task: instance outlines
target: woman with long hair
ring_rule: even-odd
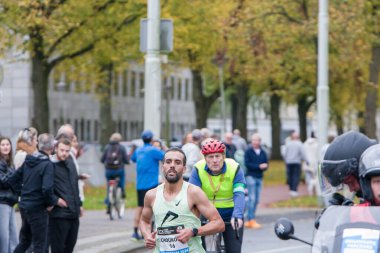
[[[15,155],[14,160],[15,169],[18,169],[24,162],[27,154],[31,154],[37,151],[37,141],[38,133],[36,129],[32,127],[28,127],[30,128],[25,128],[19,132],[16,145],[16,151]]]
[[[13,206],[18,202],[18,196],[10,189],[2,188],[0,182],[0,253],[12,253],[17,245],[18,241],[16,225],[15,216],[15,212]],[[10,139],[6,137],[0,137],[0,180],[6,179],[8,175],[9,175],[15,171],[13,163],[12,150],[12,144]]]

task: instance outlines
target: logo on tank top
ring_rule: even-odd
[[[175,202],[175,206],[178,206],[180,203],[182,199],[180,200],[176,203]]]
[[[179,215],[171,211],[168,211],[165,216],[161,224],[161,228],[163,225],[169,218],[169,217],[173,216],[172,217],[169,221],[169,222],[174,220],[178,218],[179,216]],[[180,200],[178,203],[179,205]]]

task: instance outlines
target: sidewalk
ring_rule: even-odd
[[[78,241],[74,252],[83,253],[104,253],[127,252],[139,248],[144,247],[144,241],[138,242],[130,240],[133,230],[134,209],[127,209],[123,219],[110,221],[108,216],[105,213],[105,211],[89,211],[85,212],[85,216],[81,218],[81,222]],[[269,216],[277,215],[281,215],[281,213],[298,212],[304,212],[305,209],[299,208],[284,208],[270,208],[270,204],[290,198],[288,187],[285,185],[278,186],[264,187],[261,194],[261,201],[257,213],[259,220],[265,222]],[[300,183],[299,190],[300,197],[307,195],[306,185]]]

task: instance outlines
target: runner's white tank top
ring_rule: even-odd
[[[187,191],[190,183],[184,181],[181,191],[178,194],[172,201],[165,200],[163,192],[165,184],[162,184],[157,187],[156,197],[153,206],[153,211],[155,220],[155,224],[157,228],[156,245],[154,252],[176,253],[197,252],[205,252],[202,246],[200,236],[195,237],[191,237],[187,244],[183,244],[176,240],[176,230],[186,228],[199,228],[201,225],[200,219],[193,214],[189,207],[187,199]]]

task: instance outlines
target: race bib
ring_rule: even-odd
[[[179,230],[184,229],[184,225],[177,225],[179,226],[161,227],[157,228],[157,239],[159,242],[159,251],[162,253],[189,253],[189,248],[187,243],[184,244],[178,241],[176,236],[177,234],[177,230]]]

